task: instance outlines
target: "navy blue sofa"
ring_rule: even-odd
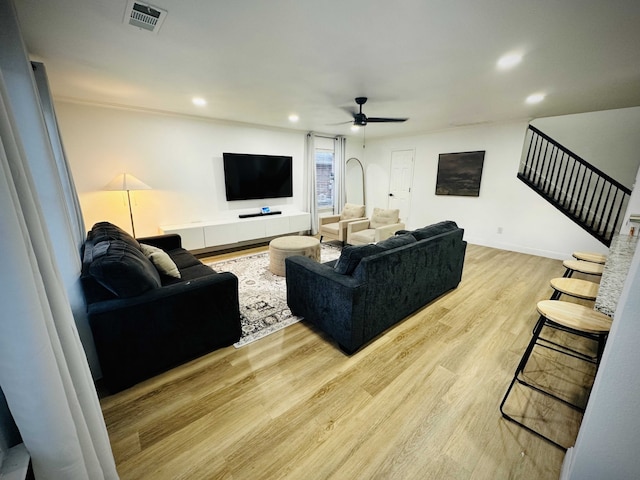
[[[218,273],[203,264],[189,252],[181,247],[180,235],[164,235],[136,239],[116,226],[107,222],[100,222],[93,226],[83,247],[82,283],[87,305],[88,317],[102,371],[104,384],[111,393],[116,392],[194,358],[238,341],[241,334],[237,277],[229,272]],[[165,262],[168,257],[179,272],[180,279],[169,275],[155,264],[156,256],[148,257],[142,250],[150,250],[146,245],[158,248]]]
[[[292,313],[315,325],[334,339],[345,353],[351,354],[392,326],[446,292],[457,287],[461,279],[467,242],[463,240],[464,230],[451,221],[445,221],[413,231],[403,231],[395,236],[376,244],[344,247],[339,260],[322,264],[301,256],[289,257],[285,259],[287,291],[287,301]]]

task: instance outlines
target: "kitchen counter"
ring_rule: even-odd
[[[612,317],[613,318],[617,305],[638,241],[638,237],[632,237],[628,235],[615,235],[612,240],[609,253],[604,268],[600,283],[599,291],[596,299],[594,309]]]

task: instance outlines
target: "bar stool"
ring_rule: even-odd
[[[584,300],[595,301],[599,288],[599,284],[590,281],[566,277],[559,277],[551,279],[550,284],[554,291],[550,299],[553,300],[558,300],[563,294],[566,295]]]
[[[591,252],[576,251],[571,254],[577,260],[587,261],[593,263],[604,264],[606,261],[608,255]]]
[[[590,301],[595,301],[599,288],[599,284],[585,280],[571,278],[559,277],[550,280],[550,284],[554,291],[549,300],[559,300],[563,294],[574,298]],[[558,325],[548,324],[547,326],[561,330],[565,330],[564,328]],[[550,340],[542,339],[545,341],[557,345],[556,343]],[[543,321],[541,316],[538,322]]]
[[[585,274],[597,276],[602,276],[605,265],[582,260],[563,260],[563,266],[567,269],[562,277],[571,277],[574,272],[579,272]]]
[[[504,406],[516,382],[522,385],[553,399],[578,411],[584,412],[584,407],[572,403],[551,392],[529,382],[521,377],[535,347],[540,346],[594,364],[598,366],[602,355],[611,324],[611,317],[579,304],[557,300],[544,300],[537,303],[537,310],[540,315],[540,319],[537,324],[530,341],[516,369],[512,380],[503,398],[499,408],[503,417],[559,448],[566,451],[566,447],[512,417],[504,411]],[[597,352],[595,357],[586,353],[581,353],[565,346],[550,342],[540,337],[545,326],[559,327],[563,330],[574,335],[597,341]]]
[[[595,301],[599,288],[599,284],[585,280],[563,277],[558,277],[550,280],[550,284],[554,291],[549,300],[559,300],[563,294],[572,297],[589,301]],[[544,320],[541,316],[538,323]],[[533,332],[535,332],[535,326]]]
[[[587,252],[575,251],[572,255],[575,259],[585,261],[591,262],[593,263],[604,264],[608,256],[592,252]]]

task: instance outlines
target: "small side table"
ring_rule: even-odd
[[[316,261],[320,261],[320,243],[318,238],[306,236],[286,236],[276,238],[269,243],[269,270],[275,275],[282,276],[286,276],[285,263],[285,259],[290,256],[301,255],[312,259]]]

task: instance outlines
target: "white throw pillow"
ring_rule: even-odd
[[[157,247],[141,243],[140,246],[144,255],[149,259],[160,273],[176,278],[181,278],[181,275],[175,263],[165,251]]]

